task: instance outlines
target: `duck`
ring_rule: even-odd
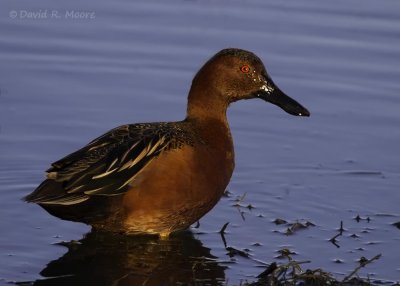
[[[157,235],[163,239],[168,238],[170,234],[185,230],[198,221],[216,205],[224,193],[233,173],[235,165],[234,145],[226,113],[230,104],[239,100],[258,99],[278,106],[290,115],[307,117],[311,114],[306,108],[280,90],[272,80],[260,58],[250,51],[236,48],[228,48],[220,51],[210,58],[200,69],[194,77],[188,95],[186,117],[183,121],[128,124],[117,127],[90,142],[82,148],[53,163],[47,171],[47,178],[30,194],[25,197],[25,201],[38,204],[53,216],[66,220],[84,223],[96,230],[132,234],[146,234]]]

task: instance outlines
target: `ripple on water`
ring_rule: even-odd
[[[266,265],[276,260],[279,264],[287,260],[276,258],[284,249],[298,261],[310,261],[305,267],[326,269],[343,278],[356,267],[361,256],[371,258],[380,253],[382,257],[359,272],[364,277],[373,272],[376,278],[398,279],[398,233],[400,218],[398,211],[400,177],[397,153],[400,134],[400,118],[398,110],[399,70],[395,60],[400,57],[398,14],[400,2],[363,0],[333,2],[294,0],[275,2],[259,0],[203,3],[192,1],[111,3],[106,1],[71,1],[68,5],[41,0],[42,9],[70,9],[95,11],[95,21],[11,19],[7,14],[12,10],[37,10],[36,1],[2,2],[4,13],[0,18],[0,61],[0,228],[5,230],[0,239],[0,281],[23,281],[39,279],[42,270],[49,276],[74,272],[78,275],[70,281],[109,281],[117,277],[133,283],[138,275],[184,282],[201,281],[236,284],[244,280],[255,281]],[[75,150],[111,128],[124,123],[182,119],[185,113],[186,95],[193,76],[202,63],[217,50],[232,46],[245,48],[256,52],[265,62],[274,81],[288,94],[297,99],[310,109],[312,116],[306,120],[288,116],[275,107],[255,100],[233,104],[228,114],[236,147],[236,170],[229,187],[230,194],[202,219],[191,235],[174,238],[170,243],[147,240],[131,241],[127,238],[112,239],[103,235],[88,234],[80,243],[53,244],[63,241],[79,240],[89,230],[88,226],[59,220],[50,216],[38,206],[23,203],[20,199],[39,183],[50,163]],[[336,238],[335,245],[330,241],[337,233],[342,221],[344,233]],[[223,243],[219,231],[228,222]],[[278,218],[286,222],[279,225],[273,222]],[[310,221],[316,226],[300,227]],[[67,276],[56,278],[67,283]]]

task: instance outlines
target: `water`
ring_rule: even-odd
[[[93,282],[106,285],[114,281],[117,285],[152,284],[202,281],[217,284],[227,280],[229,285],[238,285],[242,281],[254,281],[267,262],[279,261],[277,251],[285,247],[296,253],[294,259],[311,261],[305,268],[322,268],[333,273],[340,279],[356,267],[361,256],[369,258],[381,253],[381,258],[360,271],[359,276],[388,281],[400,281],[399,230],[392,224],[400,221],[399,203],[400,163],[398,157],[400,137],[399,61],[400,57],[400,2],[387,0],[317,1],[169,1],[144,1],[111,3],[106,1],[70,1],[64,4],[43,0],[33,2],[4,0],[0,5],[0,229],[0,283],[30,281],[49,276],[76,274],[51,280],[41,280],[44,285]],[[236,148],[236,169],[228,189],[231,195],[224,199],[189,233],[166,242],[91,234],[80,244],[68,243],[70,249],[57,243],[80,239],[90,230],[87,226],[54,218],[37,206],[23,203],[20,198],[29,193],[40,183],[50,163],[75,150],[111,128],[125,123],[180,120],[185,115],[186,96],[193,75],[210,56],[224,47],[237,47],[252,50],[263,59],[271,76],[281,89],[311,110],[311,118],[291,117],[276,107],[257,100],[235,103],[228,113]],[[229,256],[218,232],[226,222],[230,222],[225,236],[227,245],[250,253],[249,257]],[[274,225],[276,217],[292,223],[309,221],[315,225],[286,236],[288,224]],[[338,247],[328,241],[337,234],[341,220],[346,231],[337,240]],[[79,19],[72,12],[89,12]]]

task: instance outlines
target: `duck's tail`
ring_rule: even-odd
[[[76,204],[84,201],[88,199],[88,196],[81,194],[69,194],[64,190],[62,182],[58,182],[52,179],[47,179],[41,183],[32,193],[23,198],[23,200],[32,203],[36,203],[42,205],[67,205]]]
[[[31,203],[36,203],[42,207],[51,214],[62,219],[87,223],[90,224],[106,219],[110,215],[108,210],[109,210],[111,202],[110,198],[96,197],[89,199],[87,195],[79,201],[78,196],[82,196],[82,194],[69,194],[64,190],[62,182],[58,182],[52,179],[46,179],[30,194],[23,198],[24,201]]]

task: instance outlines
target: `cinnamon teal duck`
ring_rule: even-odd
[[[194,77],[189,93],[186,117],[182,122],[143,123],[124,125],[113,129],[92,141],[84,147],[54,163],[47,171],[47,178],[25,200],[29,202],[37,203],[51,214],[62,219],[86,223],[96,229],[128,233],[149,233],[167,237],[170,233],[186,229],[213,208],[221,197],[230,180],[234,167],[234,147],[226,115],[227,108],[233,102],[244,99],[259,99],[277,105],[290,114],[298,116],[310,116],[309,111],[297,102],[283,93],[272,81],[260,59],[253,53],[239,49],[224,49],[207,61]]]

